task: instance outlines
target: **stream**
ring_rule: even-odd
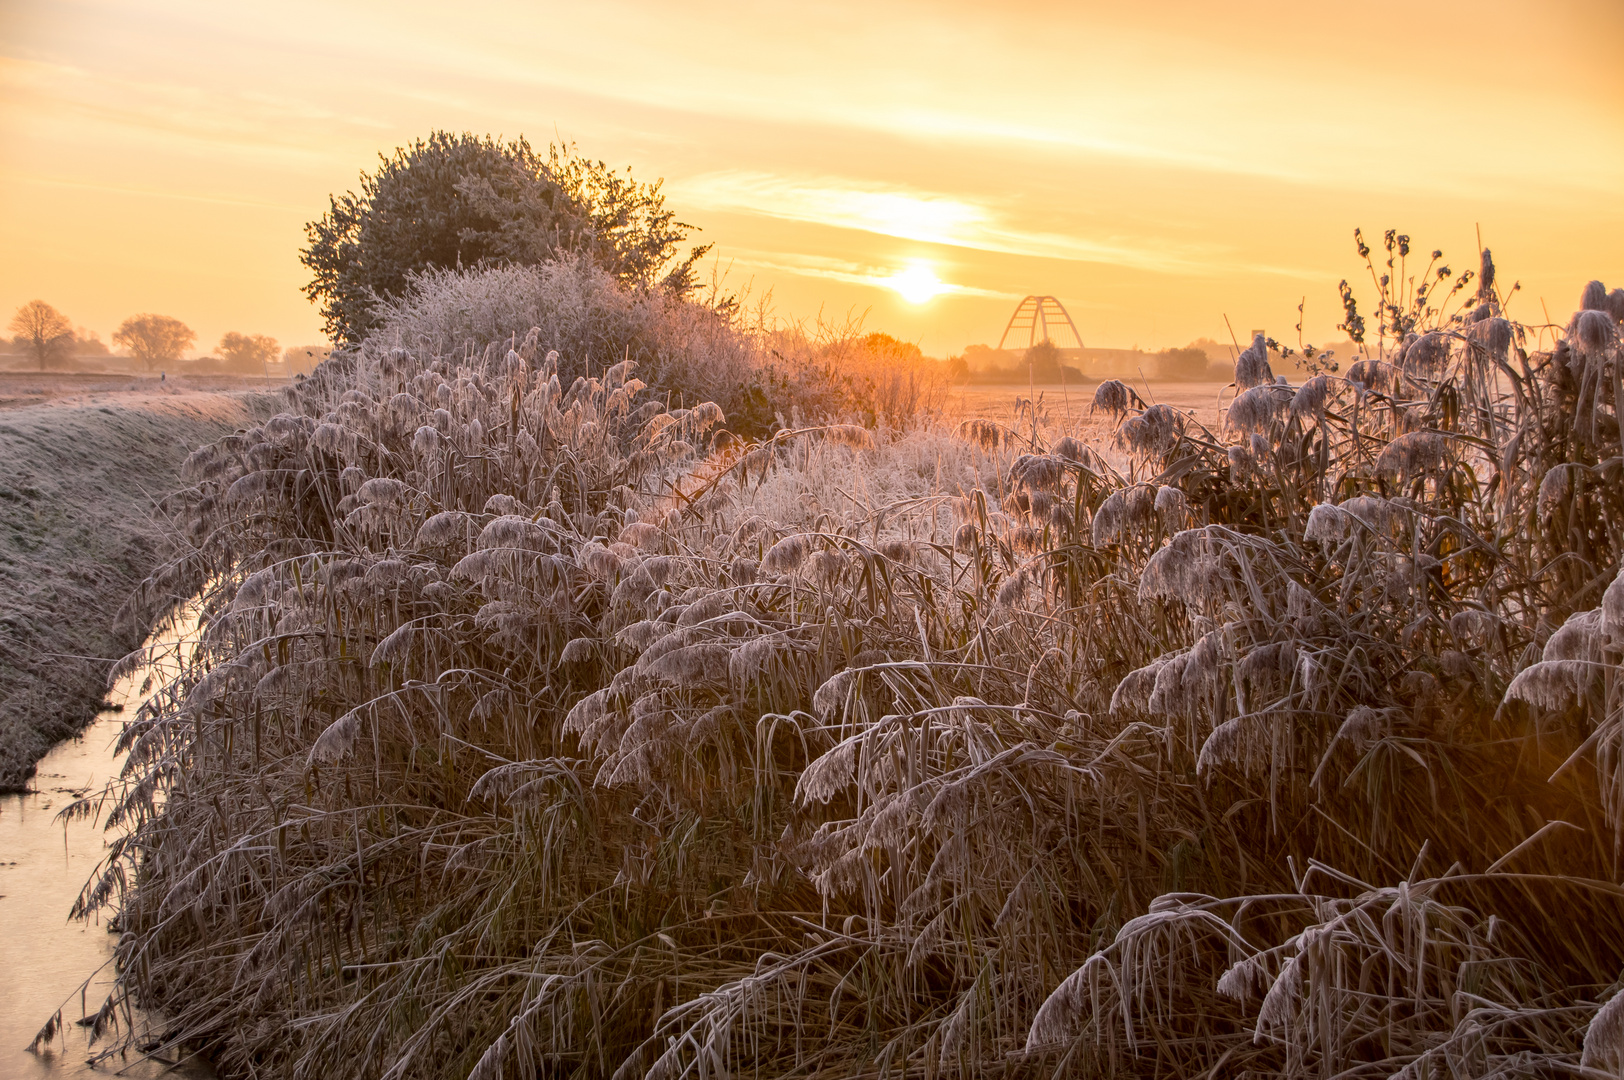
[[[57,814],[74,800],[95,793],[118,774],[123,757],[112,752],[126,719],[133,719],[149,676],[161,681],[165,673],[144,667],[118,682],[108,694],[108,702],[124,708],[105,711],[77,737],[58,745],[40,762],[29,793],[0,796],[0,1078],[25,1078],[181,1076],[206,1080],[214,1073],[197,1060],[178,1062],[144,1059],[136,1052],[110,1058],[93,1067],[86,1061],[107,1048],[122,1032],[108,1032],[92,1046],[88,1029],[76,1021],[99,1010],[112,986],[114,936],[108,933],[105,910],[89,921],[69,921],[69,913],[80,892],[106,853],[107,841],[101,816],[64,823]],[[38,1054],[28,1049],[37,1032],[60,1008],[65,1032]],[[154,635],[154,644],[174,644],[195,622]],[[162,1030],[158,1020],[137,1010],[135,1021]]]

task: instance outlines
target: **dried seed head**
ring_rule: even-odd
[[[1472,325],[1467,331],[1468,340],[1491,356],[1503,361],[1507,358],[1513,338],[1513,326],[1508,320],[1501,318],[1488,318]]]
[[[814,580],[826,586],[832,586],[840,580],[850,565],[850,561],[846,555],[839,551],[828,548],[811,553],[805,564],[809,576]]]
[[[1606,635],[1603,631],[1603,609],[1593,609],[1573,613],[1546,642],[1542,654],[1543,661],[1582,661],[1593,664],[1601,663]]]
[[[1582,292],[1579,307],[1581,311],[1595,310],[1599,311],[1605,310],[1608,294],[1606,287],[1600,280],[1592,280],[1587,284]]]
[[[1358,361],[1350,366],[1347,377],[1349,382],[1363,392],[1388,393],[1397,382],[1397,370],[1391,365],[1377,359],[1367,358]]]
[[[1197,528],[1180,532],[1152,555],[1141,574],[1138,593],[1142,600],[1155,598],[1181,601],[1187,604],[1197,603],[1220,585],[1220,566],[1217,552],[1206,530]]]
[[[470,515],[459,511],[444,511],[428,518],[419,529],[416,540],[418,548],[430,548],[457,545],[466,545],[473,533],[474,521]]]
[[[495,519],[485,526],[479,535],[478,547],[483,550],[506,549],[540,552],[552,550],[554,545],[545,527],[529,518],[517,515],[505,515]]]
[[[1624,993],[1615,993],[1590,1020],[1585,1032],[1580,1065],[1587,1075],[1608,1076],[1624,1076]]]
[[[844,445],[854,450],[870,450],[874,448],[874,441],[872,432],[864,426],[855,424],[838,424],[827,427],[823,433],[826,441]]]
[[[1090,411],[1104,411],[1118,418],[1126,412],[1130,399],[1130,390],[1119,380],[1112,379],[1102,382],[1096,390]]]
[[[1006,608],[1013,607],[1024,597],[1030,583],[1027,571],[1023,568],[1007,578],[998,589],[995,600],[997,606]]]
[[[312,745],[309,757],[310,763],[338,761],[352,751],[359,729],[360,718],[358,710],[351,710],[327,727]]]
[[[1235,373],[1235,385],[1243,390],[1275,383],[1275,377],[1268,360],[1267,346],[1263,334],[1254,335],[1253,342],[1237,357]]]
[[[1117,491],[1108,496],[1094,513],[1092,525],[1092,541],[1095,547],[1103,547],[1116,541],[1126,523],[1127,517],[1126,502],[1121,491]]]
[[[276,445],[285,449],[296,451],[302,450],[314,425],[306,417],[284,413],[271,417],[264,425],[264,431],[267,438]]]
[[[742,687],[751,685],[768,667],[778,651],[778,644],[771,637],[758,637],[744,643],[733,650],[729,660],[729,675],[735,685]]]
[[[1273,747],[1273,731],[1266,715],[1245,714],[1228,720],[1214,728],[1203,743],[1197,759],[1197,775],[1206,778],[1218,767],[1226,765],[1234,766],[1247,775],[1257,775],[1267,767]]]
[[[1587,662],[1575,660],[1539,661],[1520,672],[1508,686],[1505,694],[1506,700],[1521,700],[1539,709],[1555,711],[1563,709],[1575,703],[1588,688],[1593,677],[1593,669]]]
[[[795,797],[797,803],[803,806],[813,802],[826,803],[855,782],[860,742],[854,737],[845,740],[810,763],[797,782]],[[831,683],[826,683],[819,690],[820,696]],[[839,673],[836,679],[847,673]]]
[[[1163,525],[1171,531],[1176,531],[1181,527],[1189,514],[1189,502],[1182,491],[1168,484],[1164,484],[1156,490],[1156,513],[1160,513]]]
[[[671,538],[663,529],[651,522],[632,522],[624,527],[619,534],[618,541],[639,549],[652,550],[667,550]]]
[[[1185,416],[1165,403],[1151,406],[1138,415],[1130,418],[1121,424],[1117,433],[1117,442],[1132,451],[1141,453],[1166,455],[1173,449],[1185,429]]]
[[[1538,504],[1541,513],[1549,513],[1568,499],[1571,489],[1570,468],[1566,463],[1556,465],[1547,471],[1541,482],[1538,493]]]
[[[1323,419],[1331,385],[1326,375],[1320,374],[1309,379],[1297,390],[1291,401],[1290,414],[1292,418],[1300,420],[1308,418]]]
[[[1451,442],[1443,433],[1432,431],[1416,431],[1397,437],[1384,449],[1377,459],[1376,468],[1379,475],[1397,477],[1404,481],[1420,475],[1435,475],[1443,471],[1450,461]]]
[[[687,419],[689,430],[696,434],[704,432],[717,425],[725,423],[725,415],[720,406],[713,402],[704,402],[694,408]],[[867,429],[858,428],[863,431],[867,434]]]
[[[1216,988],[1218,993],[1244,1003],[1256,1000],[1264,996],[1273,981],[1261,956],[1252,956],[1241,959],[1225,970],[1217,981]]]
[[[1113,716],[1129,709],[1147,711],[1156,683],[1157,674],[1165,661],[1159,660],[1131,672],[1121,680],[1113,693],[1109,708]]]
[[[1028,492],[1054,492],[1059,490],[1064,476],[1063,466],[1059,458],[1042,455],[1021,455],[1011,467],[1010,476],[1012,486]]]
[[[957,429],[957,436],[988,451],[997,450],[1005,442],[1005,432],[999,425],[989,420],[978,418],[973,418],[960,423]]]
[[[1065,436],[1056,442],[1053,448],[1053,453],[1059,458],[1072,462],[1080,462],[1084,460],[1085,446],[1078,440],[1070,436]]]
[[[1265,432],[1280,413],[1287,399],[1272,385],[1256,386],[1238,395],[1228,408],[1226,415],[1226,424],[1234,430],[1242,432]]]
[[[819,686],[813,697],[813,706],[815,714],[821,718],[828,719],[845,703],[857,677],[856,673],[850,670],[844,670],[836,673]]]
[[[1027,512],[1032,519],[1041,523],[1048,523],[1053,517],[1055,508],[1060,505],[1058,499],[1048,491],[1038,490],[1031,493],[1028,497],[1028,503]]]
[[[765,553],[761,563],[762,572],[776,575],[791,573],[799,568],[810,552],[812,539],[806,534],[792,534],[781,539]]]
[[[341,452],[345,444],[347,434],[342,427],[333,423],[320,423],[310,435],[309,445],[315,450],[335,454]]]
[[[1367,706],[1359,706],[1349,713],[1336,734],[1336,739],[1349,743],[1356,754],[1362,754],[1385,735],[1386,719],[1382,712]]]
[[[1451,617],[1449,625],[1452,634],[1459,643],[1475,647],[1482,647],[1500,627],[1500,620],[1490,612],[1479,609],[1467,609]]]
[[[1624,568],[1621,569],[1605,592],[1601,608],[1600,629],[1615,646],[1624,642]]]
[[[1576,314],[1569,328],[1568,337],[1570,343],[1577,345],[1577,351],[1587,357],[1600,354],[1617,340],[1617,328],[1611,316],[1604,310],[1585,310]]]
[[[1256,463],[1249,445],[1234,446],[1228,447],[1227,454],[1232,480],[1237,483],[1245,481],[1255,471]]]
[[[1420,378],[1435,379],[1441,376],[1448,366],[1450,355],[1450,337],[1441,331],[1433,331],[1414,338],[1403,351],[1401,365],[1406,372]]]
[[[620,557],[598,542],[589,542],[581,547],[576,556],[576,562],[594,578],[600,581],[613,581],[618,577],[623,565]]]
[[[414,493],[410,487],[400,480],[390,477],[375,477],[364,481],[357,487],[356,494],[358,499],[367,504],[388,507],[402,507],[409,503]]]

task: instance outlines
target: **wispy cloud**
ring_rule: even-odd
[[[792,178],[751,171],[718,171],[680,180],[667,185],[674,203],[714,211],[735,211],[856,230],[927,243],[1012,255],[1112,264],[1159,272],[1188,272],[1204,267],[1213,253],[1194,249],[1178,249],[1149,241],[1139,244],[1097,240],[1082,236],[1023,229],[1010,223],[999,207],[946,193],[906,189],[833,177]]]
[[[374,118],[335,111],[295,95],[199,87],[180,80],[134,78],[108,71],[0,55],[0,87],[13,114],[51,123],[68,116],[101,123],[122,136],[140,133],[182,140],[218,151],[223,146],[261,156],[326,157],[325,149],[312,149],[312,140],[325,140],[339,133],[365,132],[375,136],[389,125]]]
[[[893,266],[881,267],[820,256],[780,252],[738,251],[730,262],[734,268],[782,273],[871,287],[893,289],[899,272],[903,267]],[[937,294],[1000,299],[1020,299],[1020,294],[948,282],[939,282]]]

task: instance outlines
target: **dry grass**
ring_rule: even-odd
[[[1425,344],[1394,341],[1342,378],[1252,388],[1220,426],[1103,384],[1095,399],[1119,421],[1110,454],[1032,423],[968,422],[955,434],[812,423],[757,442],[719,436],[722,410],[652,401],[626,366],[565,379],[539,339],[445,356],[376,344],[323,366],[285,415],[193,455],[190,487],[165,504],[194,549],[152,583],[159,597],[201,589],[205,629],[188,671],[129,726],[113,858],[84,901],[120,906],[125,989],[172,1010],[172,1040],[206,1045],[227,1075],[308,1077],[849,1075],[1616,1075],[1624,1046],[1616,984],[1624,964],[1624,745],[1618,672],[1623,620],[1619,316],[1606,292],[1553,351],[1532,354],[1488,286],[1463,310],[1397,309]]]

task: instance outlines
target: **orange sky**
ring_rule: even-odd
[[[1512,314],[1539,321],[1541,297],[1563,319],[1588,278],[1624,285],[1624,13],[1618,0],[1443,3],[956,3],[527,3],[312,0],[224,4],[185,0],[0,1],[0,310],[39,296],[104,337],[128,314],[152,310],[188,321],[206,349],[228,330],[271,334],[290,344],[319,340],[320,319],[300,293],[302,228],[383,151],[436,128],[574,140],[583,152],[667,183],[668,203],[715,245],[731,285],[770,289],[781,316],[858,315],[939,355],[996,339],[1016,299],[1032,291],[1059,295],[1090,345],[1158,347],[1257,326],[1287,337],[1305,295],[1309,341],[1335,337],[1337,280],[1356,276],[1350,229],[1395,227],[1471,266],[1479,222],[1505,277],[1525,283]],[[926,303],[911,303],[886,282],[898,276],[950,286]]]

